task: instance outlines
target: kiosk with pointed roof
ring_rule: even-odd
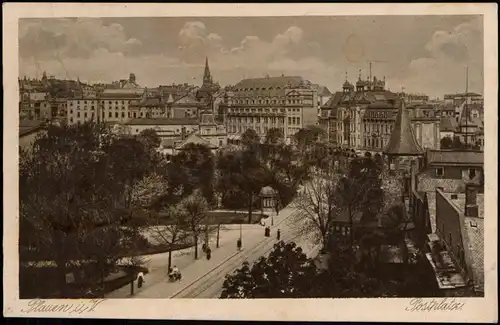
[[[398,168],[400,158],[417,157],[422,156],[424,152],[418,143],[410,123],[409,111],[406,107],[404,100],[401,101],[394,128],[389,141],[383,152],[388,159],[392,169],[392,163],[396,163],[396,168]]]

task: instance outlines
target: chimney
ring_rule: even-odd
[[[477,187],[471,184],[467,184],[466,186],[465,205],[465,215],[469,217],[478,217],[477,193]]]

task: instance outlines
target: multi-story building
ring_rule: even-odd
[[[21,119],[32,120],[43,120],[50,119],[52,115],[52,107],[50,101],[50,97],[49,93],[45,92],[22,92],[19,104],[19,115]]]
[[[95,98],[80,98],[76,99],[67,99],[67,120],[69,125],[77,123],[83,123],[88,121],[97,122],[99,121],[100,112],[101,110],[100,108],[101,104],[99,99]]]
[[[468,150],[464,151],[450,150],[429,150],[421,160],[412,161],[410,183],[411,193],[409,198],[410,214],[416,226],[416,241],[434,270],[438,285],[445,295],[467,295],[472,282],[475,293],[480,293],[482,284],[481,276],[482,270],[483,222],[482,217],[484,206],[483,198],[484,188],[484,159],[483,152]]]
[[[321,109],[321,114],[320,125],[326,130],[330,143],[335,146],[343,146],[353,148],[377,151],[381,151],[387,144],[393,129],[398,109],[402,99],[395,93],[385,90],[385,80],[379,80],[375,77],[371,80],[362,80],[360,75],[355,86],[346,80],[343,85],[341,92],[336,92],[333,96]]]
[[[355,85],[346,80],[343,85],[342,91],[336,92],[331,98],[321,109],[320,124],[326,132],[330,143],[334,146],[347,147],[363,151],[382,151],[388,144],[395,125],[399,107],[405,104],[405,110],[409,111],[409,117],[411,125],[415,132],[418,143],[421,147],[434,149],[439,148],[439,119],[435,109],[432,105],[422,104],[427,97],[423,95],[414,95],[410,96],[394,93],[385,89],[385,80],[379,80],[375,77],[362,80],[360,75]],[[409,98],[413,104],[406,104],[405,96]]]
[[[318,98],[317,102],[318,116],[318,125],[321,115],[321,107],[326,104],[331,97],[332,97],[332,93],[330,91],[326,86],[322,86],[317,84],[313,84],[312,86],[315,90],[316,88]]]
[[[411,124],[414,131],[417,142],[424,149],[439,149],[441,136],[440,131],[440,126],[441,120],[437,112],[433,106],[425,103],[421,104],[415,104],[409,107],[410,110]]]
[[[219,106],[223,112],[225,124],[229,137],[237,138],[248,129],[253,129],[263,138],[269,129],[274,128],[281,129],[287,142],[301,128],[311,125],[317,125],[317,91],[312,87],[310,82],[297,76],[268,77],[262,78],[244,79],[233,87],[231,96],[227,96],[226,102]]]

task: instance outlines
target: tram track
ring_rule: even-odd
[[[268,254],[274,246],[276,239],[272,237],[266,237],[265,239],[252,247],[248,250],[244,249],[234,254],[211,270],[190,284],[173,294],[170,298],[195,298],[199,296],[214,285],[214,284],[222,279],[220,274],[226,274],[231,273],[235,270],[246,260],[254,258],[257,255],[263,256]],[[299,211],[295,211],[276,224],[274,228],[282,224],[286,221],[300,213]],[[264,252],[263,255],[262,248],[269,246]]]

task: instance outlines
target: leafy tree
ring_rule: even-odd
[[[108,129],[100,125],[86,123],[81,125],[69,126],[48,126],[47,131],[37,138],[31,150],[21,152],[19,177],[20,187],[20,260],[43,259],[55,262],[57,280],[56,287],[60,292],[60,296],[67,297],[66,272],[73,267],[84,268],[86,264],[98,263],[101,270],[111,270],[117,261],[117,255],[121,248],[130,247],[136,239],[133,234],[127,231],[130,219],[120,211],[124,208],[124,201],[116,199],[124,196],[125,189],[117,184],[114,167],[105,149],[110,147],[114,140]],[[107,274],[100,273],[101,278]]]
[[[293,143],[297,148],[301,152],[305,152],[318,141],[325,136],[325,131],[319,127],[315,126],[309,126],[301,129],[297,133],[296,132],[292,138]]]
[[[327,268],[321,271],[319,275],[315,277],[314,282],[311,286],[310,296],[315,297],[346,298],[393,297],[397,294],[392,285],[377,278],[364,273],[356,269],[357,258],[349,243],[338,239],[332,239],[329,244],[327,264]]]
[[[198,240],[200,235],[205,231],[206,224],[206,213],[208,209],[208,203],[204,197],[199,190],[195,190],[194,192],[182,200],[179,205],[179,209],[184,212],[185,219],[185,223],[191,234],[193,238],[195,250],[195,259],[199,258],[198,257]]]
[[[254,129],[248,129],[242,134],[241,138],[241,142],[244,148],[244,149],[249,150],[255,153],[259,153],[260,139],[260,138]]]
[[[312,282],[317,274],[317,270],[313,262],[303,253],[301,248],[297,247],[295,243],[285,243],[282,241],[275,245],[268,257],[261,257],[252,267],[246,262],[234,273],[226,276],[223,286],[221,298],[301,298],[308,297],[308,293]]]
[[[168,188],[167,183],[163,176],[157,173],[153,172],[148,174],[147,174],[140,180],[135,183],[132,189],[131,197],[132,203],[135,206],[145,208],[150,208],[158,205],[159,201],[166,195]]]
[[[215,164],[213,155],[209,148],[203,145],[197,144],[188,144],[176,155],[172,159],[172,161],[169,165],[169,179],[172,183],[173,187],[183,187],[183,196],[191,194],[196,189],[200,189],[202,193],[209,203],[213,202],[213,195]]]
[[[270,128],[267,132],[264,142],[265,144],[276,145],[281,145],[285,142],[284,137],[283,131],[279,128]]]
[[[152,169],[153,164],[149,153],[143,143],[132,137],[120,137],[103,146],[104,158],[110,171],[106,177],[115,185],[114,195],[118,195],[115,199],[120,201],[124,208],[128,209],[132,207],[132,196],[133,186],[145,176],[148,171]]]
[[[242,192],[245,193],[247,199],[248,217],[248,223],[252,223],[252,215],[254,203],[266,181],[265,179],[266,175],[265,170],[261,162],[252,152],[247,150],[238,155],[238,165],[239,169],[237,174],[235,174],[234,181]]]
[[[365,157],[351,159],[348,172],[340,179],[340,204],[346,209],[350,225],[350,237],[351,245],[354,245],[355,236],[354,231],[354,214],[361,213],[363,222],[373,221],[378,213],[382,208],[383,204],[383,193],[381,181],[381,171],[378,164],[371,158]]]
[[[241,151],[225,151],[223,152],[219,152],[217,159],[216,168],[218,176],[215,187],[218,193],[220,193],[221,201],[222,205],[226,208],[235,209],[246,207],[246,201],[245,194],[235,181],[236,176],[238,178],[241,171],[240,160],[239,155],[241,155]]]
[[[139,134],[139,138],[144,144],[148,150],[153,150],[157,149],[160,145],[161,144],[161,140],[157,133],[154,129],[144,129],[146,130],[142,130]]]

